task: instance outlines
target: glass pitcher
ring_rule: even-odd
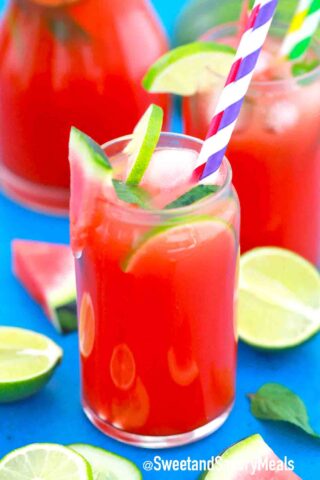
[[[72,124],[102,142],[130,133],[150,102],[155,102],[167,110],[169,99],[164,95],[151,96],[142,89],[141,80],[147,69],[167,48],[166,37],[148,1],[141,0],[10,0],[0,28],[0,161],[2,186],[10,196],[29,206],[54,213],[64,213],[68,210],[69,192],[68,139]]]

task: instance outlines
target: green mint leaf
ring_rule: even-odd
[[[142,187],[135,185],[129,185],[124,182],[114,179],[113,184],[117,195],[119,199],[127,203],[134,204],[139,206],[143,208],[148,208],[148,202],[150,199],[149,195]]]
[[[308,434],[314,437],[320,438],[318,434],[314,431],[310,425],[307,410],[302,400],[293,392],[281,384],[269,383],[262,386],[255,395],[249,395],[251,402],[251,412],[256,418],[264,420],[280,421],[289,423],[301,429]]]
[[[50,31],[55,38],[62,43],[66,43],[76,39],[87,42],[89,41],[89,35],[75,20],[68,16],[62,16],[58,17],[53,17],[47,18],[47,25]]]
[[[166,206],[165,209],[171,209],[178,208],[190,205],[216,192],[220,189],[220,186],[214,185],[204,185],[200,184],[193,188]]]

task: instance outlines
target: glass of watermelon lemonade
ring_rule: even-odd
[[[202,145],[202,141],[183,135],[167,133],[161,135],[142,184],[152,197],[154,208],[148,211],[117,199],[112,186],[102,185],[100,179],[86,173],[76,156],[71,192],[71,226],[72,246],[75,253],[78,297],[83,405],[88,418],[103,432],[124,442],[147,447],[166,447],[192,442],[209,434],[219,428],[229,415],[235,395],[236,345],[235,319],[236,283],[238,258],[239,210],[237,196],[231,184],[231,169],[226,158],[220,169],[220,189],[215,193],[189,206],[169,210],[162,208],[189,188],[194,164]],[[107,143],[104,148],[118,180],[125,177],[129,158],[124,151],[130,140],[128,136]]]
[[[232,166],[235,186],[239,195],[242,211],[241,248],[246,251],[258,246],[279,246],[293,250],[315,264],[320,261],[320,216],[313,213],[318,211],[320,200],[320,145],[319,141],[320,123],[320,44],[314,41],[306,57],[295,66],[289,61],[275,62],[287,28],[274,24],[259,61],[256,73],[247,95],[234,133],[228,147],[227,154]],[[183,109],[185,132],[204,139],[225,79],[220,79],[212,72],[207,71],[206,87],[193,96],[184,98]],[[238,37],[236,24],[226,24],[212,29],[202,39],[236,46]]]

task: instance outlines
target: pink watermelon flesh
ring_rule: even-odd
[[[69,332],[77,329],[76,301],[76,296],[74,266],[74,261],[70,247],[66,245],[55,244],[35,241],[21,240],[14,240],[12,243],[12,267],[15,275],[35,301],[41,305],[45,313],[57,329],[62,332]],[[59,291],[61,291],[61,301],[59,298]],[[54,300],[52,294],[54,291]]]
[[[112,184],[112,168],[108,158],[101,147],[91,138],[84,133],[73,127],[71,131],[69,145],[69,158],[71,174],[70,220],[71,226],[71,246],[75,253],[79,252],[84,248],[88,232],[88,228],[92,229],[101,222],[101,208],[103,208],[103,200],[107,195],[114,194],[114,190]]]
[[[253,435],[232,446],[222,454],[217,462],[210,471],[205,474],[202,480],[250,480],[254,479],[261,480],[303,480],[293,472],[294,464],[289,458],[285,463],[277,457],[270,447],[266,444],[260,435]]]

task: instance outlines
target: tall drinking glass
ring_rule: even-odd
[[[316,264],[320,259],[320,96],[320,45],[315,40],[306,58],[307,64],[315,66],[307,72],[293,75],[292,66],[288,61],[273,68],[272,63],[279,51],[280,43],[286,31],[283,27],[275,25],[268,40],[255,78],[246,97],[240,117],[227,151],[234,173],[234,183],[239,195],[242,211],[241,248],[244,251],[260,246],[277,246],[291,249]],[[211,72],[206,73],[212,77],[212,87],[184,100],[184,116],[185,132],[204,139],[224,81]],[[235,45],[237,27],[233,23],[215,28],[205,35],[205,39]],[[269,61],[270,67],[264,68]]]
[[[237,265],[238,259],[239,208],[236,194],[232,186],[230,165],[225,158],[221,170],[221,186],[218,192],[191,206],[169,210],[161,209],[148,211],[119,202],[110,191],[95,198],[93,187],[87,219],[81,210],[81,222],[71,207],[71,228],[72,244],[76,259],[82,377],[82,398],[84,410],[92,422],[105,433],[125,442],[148,447],[163,447],[184,444],[205,436],[217,429],[226,419],[233,405],[235,393],[236,350],[235,311]],[[163,162],[167,156],[183,162],[195,159],[203,142],[190,137],[174,134],[163,134],[151,163],[160,155]],[[124,150],[132,137],[124,137],[105,144],[105,150],[118,176],[122,174],[128,160]],[[176,184],[169,193],[165,183],[162,188],[153,191],[155,200],[165,199],[186,185]],[[70,203],[77,205],[77,183],[73,180]],[[183,169],[182,162],[174,175]]]

